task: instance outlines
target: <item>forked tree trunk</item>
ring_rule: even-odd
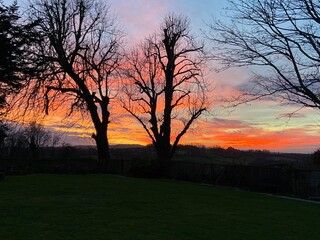
[[[98,171],[104,172],[108,172],[110,171],[109,164],[110,160],[109,145],[107,134],[109,119],[110,114],[108,110],[109,99],[107,97],[103,97],[103,99],[100,104],[101,114],[101,119],[98,112],[98,109],[94,102],[94,98],[88,98],[87,102],[89,103],[87,105],[90,112],[91,118],[93,122],[95,129],[96,133],[93,133],[92,136],[96,143],[98,154]],[[91,96],[93,95],[88,95]]]

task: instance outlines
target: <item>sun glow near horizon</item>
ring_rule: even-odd
[[[309,153],[319,148],[320,138],[320,116],[315,110],[303,109],[289,118],[286,114],[295,112],[299,107],[293,106],[281,106],[277,103],[266,100],[262,100],[239,106],[233,109],[223,107],[224,103],[221,99],[229,97],[239,93],[239,85],[246,83],[250,78],[250,72],[246,69],[230,69],[221,73],[210,72],[207,77],[213,84],[214,89],[210,97],[213,102],[213,111],[209,114],[205,114],[203,118],[199,120],[181,140],[181,144],[189,144],[213,147],[218,146],[226,148],[231,147],[239,149],[246,149],[267,150],[285,152],[304,152]],[[163,16],[168,12],[174,12],[181,13],[190,18],[192,31],[198,32],[205,27],[203,21],[211,18],[211,14],[218,18],[227,1],[212,1],[208,0],[200,1],[191,0],[163,1],[158,0],[154,1],[144,0],[135,1],[119,0],[110,0],[110,6],[117,14],[120,21],[128,35],[127,40],[129,46],[136,44],[158,29]],[[92,124],[87,116],[76,115],[71,118],[66,118],[67,107],[62,105],[57,111],[49,112],[49,115],[38,119],[39,115],[30,113],[24,120],[25,122],[38,121],[50,130],[63,134],[63,140],[73,145],[93,145],[95,141],[90,137],[94,131]],[[152,143],[144,130],[136,120],[128,115],[121,107],[119,103],[111,107],[111,121],[108,132],[110,144],[135,144],[146,145]],[[15,111],[8,119],[15,120]]]
[[[306,109],[302,110],[290,119],[280,116],[284,111],[291,112],[296,108],[282,107],[270,102],[257,101],[248,105],[243,105],[233,109],[227,109],[218,106],[213,109],[213,114],[208,114],[199,120],[181,140],[181,144],[188,144],[202,146],[214,147],[219,146],[225,148],[231,147],[245,150],[249,149],[260,150],[267,150],[279,152],[295,152],[310,153],[318,149],[320,140],[320,127],[318,124],[320,117],[315,111]],[[58,113],[52,111],[39,122],[51,131],[61,133],[64,141],[72,145],[94,145],[94,141],[91,137],[94,129],[89,118],[85,118],[81,115],[66,118],[64,113],[59,110]],[[119,106],[112,108],[108,134],[110,144],[132,144],[147,145],[152,143],[143,129],[137,121],[129,115]],[[34,118],[30,117],[24,121],[29,122],[34,121]]]

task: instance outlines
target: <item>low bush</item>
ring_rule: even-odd
[[[143,159],[134,159],[131,167],[129,173],[129,175],[133,177],[148,178],[159,178],[161,175],[160,167],[157,161],[148,159],[149,160]]]
[[[4,172],[0,172],[0,181],[4,180],[5,178],[5,173]]]
[[[316,150],[313,154],[313,163],[315,166],[320,167],[320,149]]]

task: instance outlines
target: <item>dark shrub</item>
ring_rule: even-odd
[[[0,172],[0,181],[4,180],[5,178],[5,173],[4,172]]]
[[[316,150],[313,154],[313,163],[315,166],[320,167],[320,149]]]
[[[134,161],[130,169],[129,174],[129,175],[133,177],[152,178],[159,178],[161,175],[159,164],[154,160],[136,159],[132,160]]]

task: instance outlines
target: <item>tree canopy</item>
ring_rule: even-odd
[[[17,4],[15,3],[9,6],[6,6],[0,3],[0,57],[0,108],[5,107],[7,96],[18,91],[25,83],[25,77],[28,75],[33,74],[33,69],[29,64],[26,50],[31,47],[31,40],[30,31],[35,24],[35,22],[25,24],[21,22]]]

